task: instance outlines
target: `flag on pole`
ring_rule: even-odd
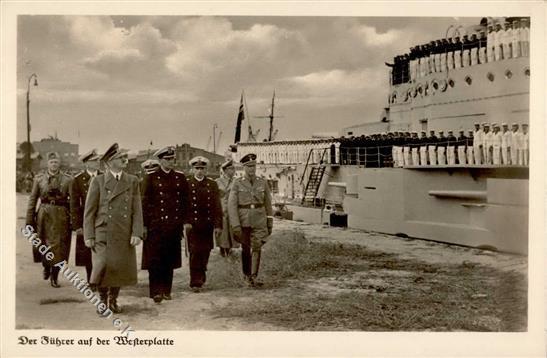
[[[243,93],[242,91],[240,102],[239,110],[237,119],[235,136],[234,143],[236,143],[240,142],[241,138],[241,126],[245,116],[244,115]]]

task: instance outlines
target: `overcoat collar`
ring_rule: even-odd
[[[110,171],[106,171],[105,176],[105,185],[106,189],[110,191],[111,195],[109,197],[109,201],[120,194],[129,189],[130,185],[128,176],[123,170],[119,181],[117,181]]]

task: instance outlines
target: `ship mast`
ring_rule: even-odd
[[[276,129],[274,133],[274,129],[273,124],[275,116],[274,114],[275,98],[275,89],[273,92],[270,113],[268,116],[258,116],[254,118],[269,118],[269,132],[268,141],[273,141],[278,131]],[[279,116],[276,117],[279,118]]]

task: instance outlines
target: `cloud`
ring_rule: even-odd
[[[366,91],[376,90],[382,86],[385,75],[385,72],[372,69],[362,69],[354,71],[348,71],[340,69],[331,70],[311,73],[305,75],[292,77],[285,79],[294,94],[300,97],[328,97],[335,100],[346,100],[350,99],[361,98]]]
[[[364,42],[367,46],[376,47],[382,47],[394,44],[398,40],[404,35],[403,31],[393,29],[388,31],[384,33],[379,33],[375,27],[364,25],[360,25],[362,26],[357,26],[354,30],[357,35],[361,37]]]

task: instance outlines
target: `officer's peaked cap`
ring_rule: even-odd
[[[79,160],[82,162],[93,161],[98,160],[100,157],[97,153],[96,149],[92,149],[92,150],[80,156]]]
[[[154,159],[148,159],[141,164],[141,166],[145,171],[148,175],[158,169],[160,165],[158,161]]]
[[[233,160],[228,160],[221,165],[221,169],[225,170],[226,169],[230,167],[233,167],[234,163],[233,164]]]
[[[249,153],[242,157],[240,161],[241,164],[246,165],[256,164],[256,158],[257,158],[256,154],[252,153]]]
[[[107,149],[101,158],[101,161],[107,162],[114,159],[121,157],[127,154],[127,150],[122,150],[120,149],[118,144],[114,143]]]
[[[207,157],[200,156],[196,156],[189,161],[189,164],[194,167],[206,167],[209,163],[209,159],[205,158]]]
[[[160,159],[168,159],[175,158],[175,148],[172,146],[166,146],[156,151],[153,155],[154,156]]]
[[[48,152],[47,155],[47,159],[48,161],[53,159],[57,159],[60,160],[61,158],[60,154],[57,152]]]

